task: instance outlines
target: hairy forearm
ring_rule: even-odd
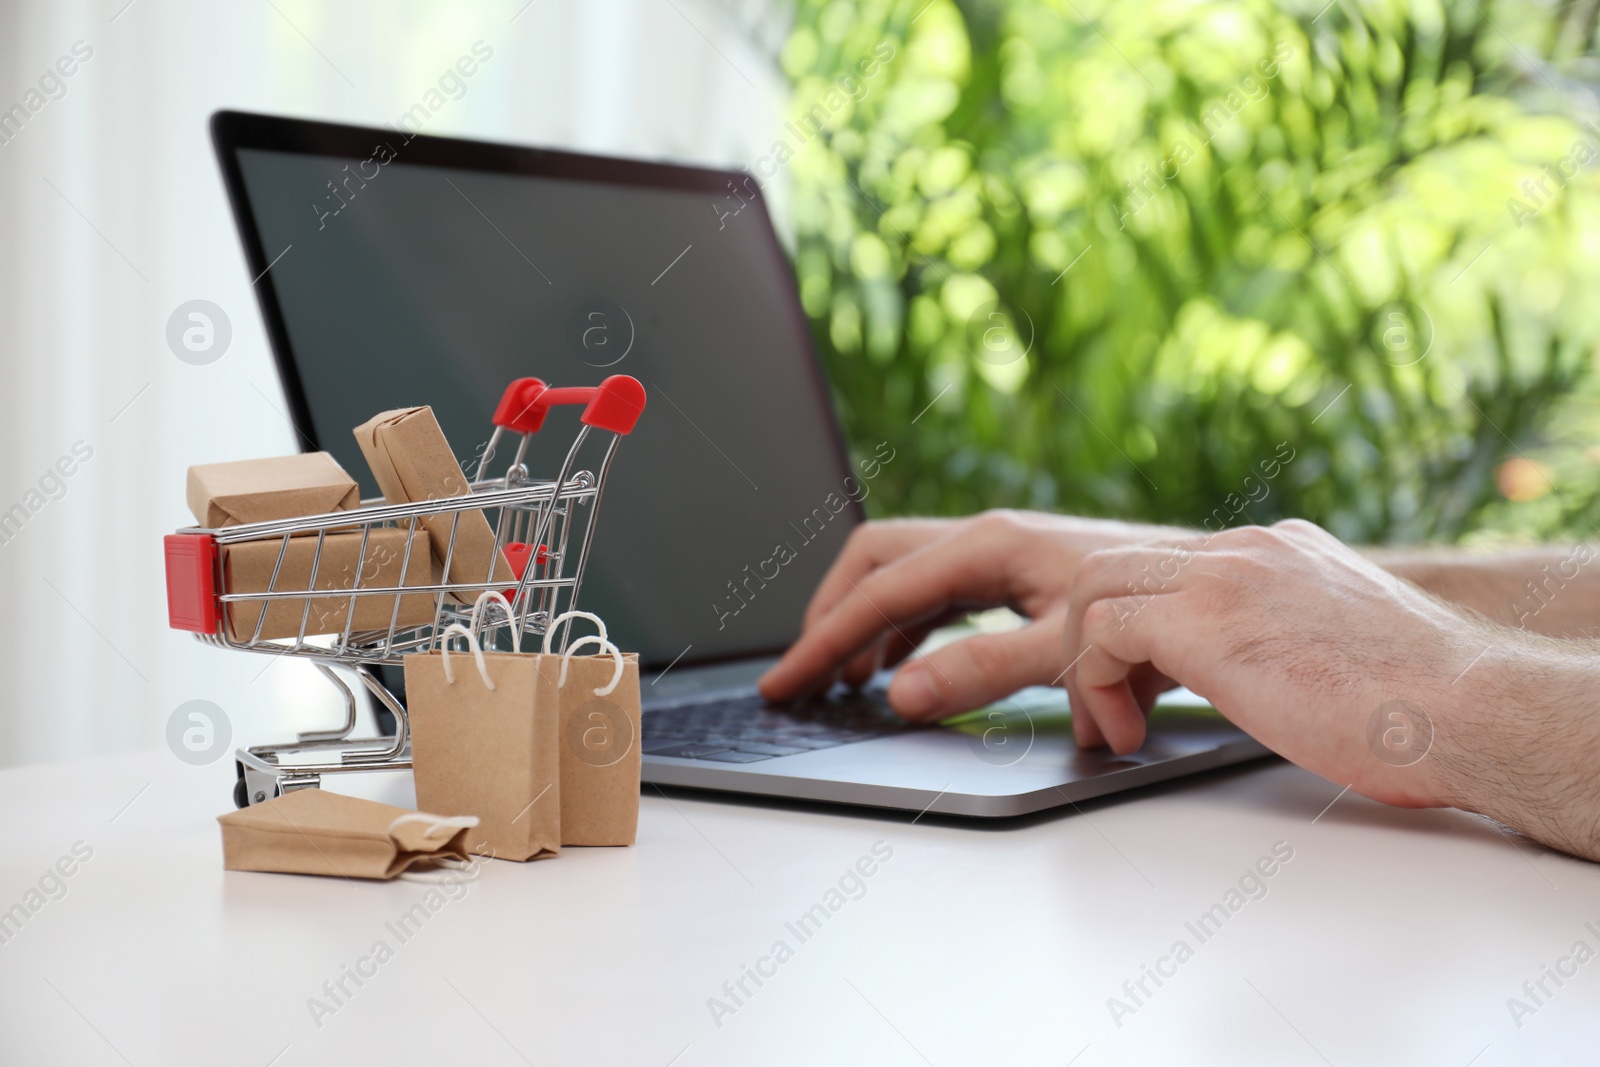
[[[1562,640],[1508,633],[1504,642],[1490,647],[1473,667],[1472,697],[1438,709],[1431,772],[1446,802],[1487,815],[1548,846],[1593,860],[1600,860],[1600,640]]]
[[[1600,547],[1586,545],[1546,547],[1495,554],[1445,549],[1399,550],[1370,549],[1365,554],[1390,572],[1456,604],[1467,607],[1502,625],[1558,637],[1589,637],[1600,635]]]

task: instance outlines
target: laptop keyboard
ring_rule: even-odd
[[[643,754],[724,763],[752,763],[874,739],[913,729],[893,714],[881,692],[845,692],[784,707],[770,706],[755,692],[715,701],[676,705],[646,712],[642,716]]]

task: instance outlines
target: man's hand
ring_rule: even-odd
[[[1311,524],[1291,520],[1270,528],[1246,527],[1188,543],[1137,546],[1098,552],[1083,560],[1067,620],[1067,651],[1078,659],[1067,677],[1080,742],[1089,719],[1119,753],[1133,750],[1144,740],[1146,703],[1133,681],[1152,672],[1188,686],[1252,736],[1303,767],[1375,799],[1406,806],[1451,805],[1487,814],[1550,846],[1600,860],[1600,642],[1556,639],[1493,623],[1392,575]],[[1407,749],[1395,751],[1389,734],[1406,733]]]
[[[1066,651],[1076,664],[1066,675],[1080,743],[1103,736],[1116,753],[1132,752],[1144,742],[1147,702],[1131,683],[1150,672],[1187,686],[1268,747],[1314,772],[1385,802],[1413,807],[1447,803],[1425,757],[1407,767],[1381,749],[1382,733],[1395,725],[1431,736],[1501,662],[1508,633],[1393,576],[1310,523],[1294,520],[1269,528],[1243,527],[1203,539],[1128,547],[1095,553],[1083,561],[1068,613]]]
[[[914,519],[871,523],[857,529],[819,587],[806,611],[802,636],[760,682],[763,695],[774,701],[788,700],[832,683],[840,674],[853,685],[865,682],[878,667],[892,666],[905,659],[931,630],[985,608],[1008,605],[1029,618],[1030,624],[1011,633],[971,636],[906,665],[897,675],[888,693],[892,706],[906,718],[929,721],[990,703],[1024,686],[1057,682],[1066,664],[1062,654],[1068,599],[1082,558],[1093,551],[1158,539],[1187,536],[1183,530],[1023,512],[995,511],[960,520]]]
[[[1008,605],[1032,620],[1018,631],[965,638],[902,667],[889,691],[892,705],[906,717],[928,722],[1000,699],[1023,685],[1066,681],[1078,743],[1131,752],[1145,739],[1145,715],[1159,691],[1186,684],[1266,746],[1317,773],[1372,798],[1407,806],[1452,805],[1492,816],[1555,848],[1600,860],[1600,641],[1552,638],[1499,624],[1404,580],[1309,523],[1294,521],[1213,534],[1014,512],[991,512],[968,520],[908,520],[870,524],[857,530],[811,602],[802,637],[760,683],[768,699],[786,700],[843,678],[858,683],[905,658],[930,630],[980,608]],[[1562,572],[1563,613],[1591,620],[1595,603]],[[1492,573],[1517,587],[1525,580],[1514,563]]]

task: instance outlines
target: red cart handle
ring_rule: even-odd
[[[586,404],[579,421],[587,425],[623,435],[630,433],[645,407],[646,397],[642,383],[630,376],[613,374],[596,387],[551,387],[538,378],[518,378],[508,386],[493,416],[493,424],[520,434],[538,433],[551,406],[566,404]]]

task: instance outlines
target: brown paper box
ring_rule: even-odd
[[[384,411],[354,430],[355,437],[387,501],[394,504],[434,500],[467,495],[471,490],[429,406]],[[434,555],[442,564],[448,552],[450,559],[448,581],[456,583],[498,582],[515,583],[505,559],[495,551],[495,537],[481,509],[424,517],[423,522],[431,539]],[[476,600],[476,593],[454,598],[468,605]],[[453,550],[451,546],[451,527],[457,526]],[[489,576],[492,557],[495,574]]]
[[[405,559],[407,531],[399,528],[372,528],[359,574],[359,588],[429,585],[438,581],[426,534],[419,529],[412,535],[410,560]],[[359,531],[325,534],[316,580],[316,590],[346,590],[346,595],[310,598],[306,635],[342,633],[358,571],[356,561],[363,537]],[[283,540],[277,538],[220,546],[224,593],[266,592]],[[278,591],[308,590],[312,564],[317,548],[317,537],[291,537],[274,588]],[[297,636],[307,598],[287,598],[270,602],[260,636],[264,640]],[[357,596],[353,631],[388,629],[395,604],[395,595]],[[397,630],[432,623],[437,601],[432,592],[401,596]],[[237,641],[250,641],[263,601],[226,603],[229,634]]]
[[[293,791],[281,797],[217,817],[222,829],[224,868],[230,870],[294,873],[387,880],[414,866],[435,866],[440,859],[466,860],[465,838],[473,831],[441,832],[422,822],[406,822],[389,830],[395,818],[408,814],[404,809],[312,788]]]
[[[416,795],[420,808],[446,815],[475,815],[481,823],[466,839],[470,851],[513,861],[557,855],[561,842],[560,700],[556,685],[557,657],[487,651],[484,662],[496,688],[487,689],[471,652],[449,652],[454,682],[446,678],[441,652],[417,653],[403,656]]]
[[[289,456],[191,466],[187,474],[186,497],[191,512],[202,527],[213,528],[298,517],[352,509],[359,506],[359,487],[328,453],[319,452]]]
[[[631,846],[636,840],[640,795],[641,763],[641,709],[638,655],[623,655],[624,670],[620,682],[609,695],[597,696],[595,690],[608,686],[614,671],[614,660],[608,655],[570,657],[566,683],[560,687],[562,730],[560,774],[560,824],[562,845]],[[559,678],[560,657],[551,654],[548,658]]]

